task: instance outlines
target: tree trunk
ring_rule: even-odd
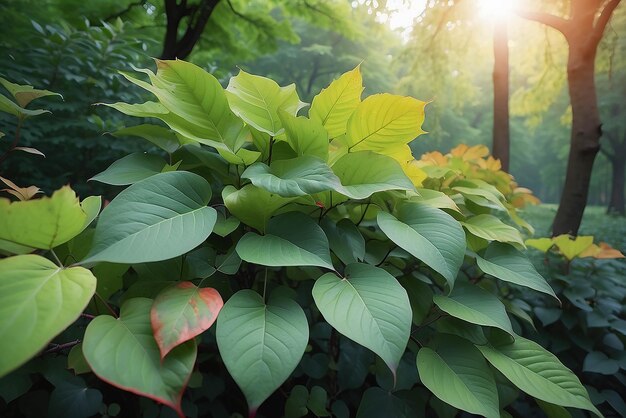
[[[187,0],[182,0],[179,5],[176,0],[165,0],[165,6],[167,21],[162,53],[160,59],[184,59],[188,57],[199,40],[208,22],[210,17],[220,0],[201,0],[199,4],[191,6],[187,6]],[[180,24],[186,16],[188,21],[186,30],[181,38],[178,37]]]
[[[503,170],[509,173],[510,151],[509,108],[509,64],[508,37],[507,22],[505,18],[494,24],[494,60],[493,83],[494,98],[493,121],[493,132],[492,153],[494,157],[499,159]]]
[[[569,55],[567,67],[568,85],[572,110],[572,126],[567,170],[565,183],[558,210],[553,225],[553,235],[568,234],[577,235],[587,201],[593,164],[600,147],[601,128],[594,77],[595,73],[595,59],[597,44],[593,44],[586,38],[587,34],[583,31],[572,32],[568,38],[569,50]]]
[[[617,214],[622,216],[626,216],[625,194],[626,164],[626,154],[622,153],[616,155],[610,159],[612,167],[612,179],[610,200],[608,205],[607,212],[609,214]]]

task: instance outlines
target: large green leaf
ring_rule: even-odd
[[[269,222],[267,234],[262,236],[251,232],[243,236],[239,241],[236,247],[237,252],[242,260],[252,263],[269,266],[318,266],[333,269],[332,261],[330,257],[328,240],[321,227],[312,219],[308,216],[299,212],[289,212],[273,218]]]
[[[134,153],[124,157],[110,165],[106,170],[89,179],[112,185],[129,185],[161,172],[166,164],[162,158],[154,155],[143,153]]]
[[[265,232],[267,224],[270,218],[276,211],[296,199],[294,198],[286,198],[249,184],[238,190],[232,186],[225,187],[222,191],[222,197],[225,205],[230,212],[232,214],[242,222],[262,232]]]
[[[226,91],[227,98],[231,108],[236,115],[255,128],[274,136],[281,132],[282,124],[278,115],[280,109],[294,116],[304,104],[300,101],[294,84],[282,88],[273,80],[263,77],[250,74],[240,70],[237,76],[231,78]]]
[[[417,356],[417,365],[421,381],[433,394],[443,401],[455,407],[473,414],[477,414],[490,418],[500,418],[499,409],[498,394],[493,374],[479,351],[469,342],[463,338],[447,335],[440,339],[435,350],[425,347],[420,349]]]
[[[50,249],[68,241],[77,235],[82,231],[87,219],[87,215],[82,208],[74,191],[69,186],[65,186],[53,193],[51,197],[12,202],[8,199],[0,198],[0,239],[9,241],[18,244],[43,249]]]
[[[562,406],[585,409],[594,413],[598,416],[602,416],[589,399],[587,392],[574,373],[561,363],[558,358],[535,342],[516,336],[514,343],[504,344],[496,344],[488,346],[477,346],[487,360],[516,386],[523,391],[538,399]]]
[[[519,231],[515,228],[504,223],[495,216],[487,214],[483,214],[474,216],[461,223],[471,234],[489,241],[496,241],[506,243],[518,244],[520,247],[524,247],[524,243]]]
[[[134,136],[142,138],[148,141],[158,147],[171,154],[175,152],[181,145],[179,140],[176,136],[174,132],[166,127],[152,124],[143,124],[139,125],[123,128],[112,133],[115,137]]]
[[[395,375],[397,367],[408,342],[412,316],[409,300],[406,292],[396,279],[384,270],[367,264],[356,263],[347,265],[344,279],[333,273],[328,273],[319,278],[314,285],[313,294],[316,305],[328,323],[345,336],[370,349],[380,356]]]
[[[250,290],[241,290],[232,296],[225,304],[218,318],[216,336],[221,357],[229,372],[246,397],[252,416],[261,403],[277,389],[289,376],[301,360],[309,338],[309,331],[306,316],[298,304],[289,299],[279,297],[271,298],[266,305],[260,295]]]
[[[385,154],[391,147],[408,143],[424,132],[421,128],[424,118],[424,108],[426,103],[413,98],[388,94],[376,94],[368,97],[358,105],[348,122],[347,126],[346,145],[350,151],[371,150]]]
[[[273,161],[269,167],[262,163],[256,163],[246,169],[241,176],[251,180],[254,185],[284,197],[291,197],[307,195],[329,190],[341,188],[341,182],[329,167],[322,160],[307,155],[292,159]]]
[[[139,263],[169,259],[188,252],[203,242],[211,233],[217,217],[215,209],[206,206],[211,198],[211,188],[208,182],[198,175],[189,172],[175,171],[155,175],[134,184],[122,192],[102,211],[96,228],[93,247],[83,263],[106,261],[120,263]]]
[[[18,105],[14,102],[9,99],[4,95],[0,94],[0,111],[5,112],[18,117],[19,118],[26,118],[30,116],[35,116],[47,113],[51,113],[49,111],[40,109],[34,110],[24,108]]]
[[[433,298],[434,303],[443,311],[455,317],[474,324],[496,327],[501,329],[513,335],[513,332],[510,320],[502,303],[495,295],[477,286],[459,282],[448,296],[440,295],[435,295]]]
[[[343,74],[326,88],[321,91],[318,95],[314,97],[309,113],[310,117],[319,121],[324,127],[331,139],[343,135],[346,131],[347,123],[349,118],[361,101],[361,95],[364,88],[359,65],[354,69]]]
[[[465,252],[465,235],[462,228],[456,220],[441,210],[422,204],[408,203],[401,206],[398,211],[398,219],[382,210],[378,214],[377,221],[382,231],[396,244],[423,262],[444,277],[452,288],[464,258]]]
[[[285,130],[286,140],[297,155],[308,155],[318,157],[325,161],[328,159],[328,151],[329,147],[328,134],[319,121],[315,119],[309,119],[302,116],[296,117],[282,110],[277,113]]]
[[[357,152],[349,153],[339,159],[333,166],[333,170],[341,181],[343,187],[337,190],[346,196],[355,199],[364,199],[377,192],[391,190],[414,190],[414,186],[410,179],[405,175],[400,165],[393,158],[368,151]]]
[[[165,358],[161,359],[159,348],[153,336],[150,320],[152,300],[144,298],[135,298],[127,301],[122,305],[120,317],[116,319],[107,315],[101,315],[92,320],[85,333],[83,344],[83,353],[93,372],[101,379],[121,389],[153,399],[174,409],[180,417],[185,418],[180,405],[182,394],[191,374],[196,358],[196,345],[194,340],[185,343],[172,350]]]
[[[173,348],[195,337],[211,327],[223,305],[222,297],[214,288],[200,288],[188,281],[182,281],[160,292],[154,302],[151,312],[151,323],[155,339],[159,347],[163,359]]]
[[[547,294],[557,298],[554,292],[546,281],[536,270],[528,258],[523,254],[510,245],[494,242],[489,245],[483,257],[477,257],[477,263],[480,269],[484,272],[505,281],[530,288]]]
[[[99,390],[88,387],[82,378],[75,376],[70,376],[66,379],[60,379],[55,384],[55,388],[50,395],[50,401],[48,407],[48,418],[87,418],[96,415],[101,408],[102,404],[102,394]]]
[[[75,321],[86,306],[96,289],[96,280],[90,271],[81,267],[61,268],[45,258],[35,255],[21,255],[0,260],[0,319],[0,343],[2,355],[0,355],[0,377],[19,366],[44,348],[49,341]]]

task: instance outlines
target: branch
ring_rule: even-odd
[[[525,10],[516,10],[516,14],[521,17],[533,21],[538,22],[551,27],[559,31],[567,38],[570,30],[571,23],[568,19],[561,18],[551,14],[540,12],[536,12]]]
[[[334,21],[338,21],[337,16],[335,16],[327,12],[312,4],[311,4],[306,0],[304,0],[303,5],[307,8],[317,13],[327,17],[331,22]]]
[[[603,36],[606,27],[611,18],[614,11],[621,1],[622,0],[610,0],[604,7],[594,26],[593,31],[591,37],[592,41],[597,45],[600,41]]]
[[[235,9],[231,1],[232,0],[226,0],[227,3],[232,12],[238,17],[244,20],[253,25],[264,28],[267,28],[267,26],[264,22],[254,19],[251,18],[240,12]]]
[[[104,21],[108,22],[122,16],[127,13],[133,8],[137,6],[142,6],[148,1],[146,0],[139,0],[135,2],[128,4],[128,6],[124,9],[111,15],[107,16],[104,20]]]

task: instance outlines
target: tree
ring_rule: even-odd
[[[569,54],[567,66],[568,86],[572,111],[572,125],[566,179],[558,210],[553,225],[552,233],[556,236],[564,233],[577,234],[587,201],[592,170],[595,158],[600,149],[600,139],[602,132],[595,82],[595,62],[598,46],[604,34],[605,29],[621,0],[570,0],[570,18],[562,18],[550,13],[530,11],[519,11],[519,16],[550,26],[563,34],[569,47]]]
[[[509,76],[508,23],[505,15],[498,21],[494,22],[493,42],[494,50],[493,91],[493,130],[492,151],[494,157],[500,159],[503,170],[508,172],[510,168],[510,135],[509,122],[510,118],[509,113]]]

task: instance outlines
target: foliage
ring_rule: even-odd
[[[318,416],[383,416],[392,409],[397,417],[451,414],[457,409],[490,417],[504,415],[521,390],[543,402],[598,413],[577,377],[551,353],[515,332],[509,313],[530,321],[527,314],[497,290],[504,282],[555,295],[521,252],[523,241],[520,232],[491,213],[515,207],[515,187],[510,176],[500,185],[498,169],[480,167],[483,155],[464,150],[449,158],[450,168],[421,164],[412,155],[408,144],[422,133],[425,101],[383,93],[361,100],[362,80],[359,67],[341,76],[314,98],[307,116],[296,116],[303,107],[293,85],[282,87],[269,79],[241,71],[224,90],[214,77],[186,61],[157,61],[157,72],[138,70],[148,81],[124,73],[125,78],[153,94],[157,101],[107,105],[129,115],[160,120],[166,125],[141,125],[131,130],[169,154],[169,164],[158,165],[146,154],[117,162],[95,179],[116,184],[131,184],[100,212],[93,228],[93,197],[80,201],[67,186],[48,198],[0,202],[0,236],[2,249],[13,255],[0,260],[0,307],[13,319],[0,329],[2,375],[10,372],[1,383],[21,382],[14,390],[1,392],[10,413],[25,409],[33,372],[39,372],[37,386],[54,385],[48,404],[50,416],[60,409],[59,393],[84,393],[72,415],[85,417],[100,409],[104,414],[153,415],[156,406],[118,392],[102,397],[103,386],[94,376],[120,389],[158,401],[182,416],[226,416],[247,406],[250,415],[300,417],[309,411]],[[47,227],[33,228],[21,214],[27,212],[40,214]],[[85,378],[68,377],[63,352],[72,345],[66,364]],[[47,346],[56,333],[60,342],[73,337],[73,343]]]
[[[623,345],[626,340],[623,325],[625,320],[622,308],[626,295],[626,290],[623,279],[626,275],[626,266],[624,260],[584,257],[584,247],[593,248],[593,237],[578,237],[578,243],[565,236],[558,239],[566,250],[559,250],[558,244],[545,254],[543,249],[531,252],[534,263],[551,284],[562,304],[537,295],[513,291],[511,297],[523,299],[528,307],[539,320],[534,323],[535,330],[527,325],[524,332],[558,355],[561,360],[576,373],[587,388],[595,405],[607,416],[623,416],[626,412],[624,401],[624,366]],[[594,230],[599,239],[615,243],[617,248],[624,249],[624,224],[615,218],[606,217],[603,208],[588,208],[582,227],[587,231]],[[529,221],[540,229],[545,229],[539,224],[540,219],[550,219],[542,213],[550,211],[550,207],[543,206],[529,210]],[[619,250],[609,250],[613,256],[618,256]],[[543,242],[527,242],[529,246]]]

